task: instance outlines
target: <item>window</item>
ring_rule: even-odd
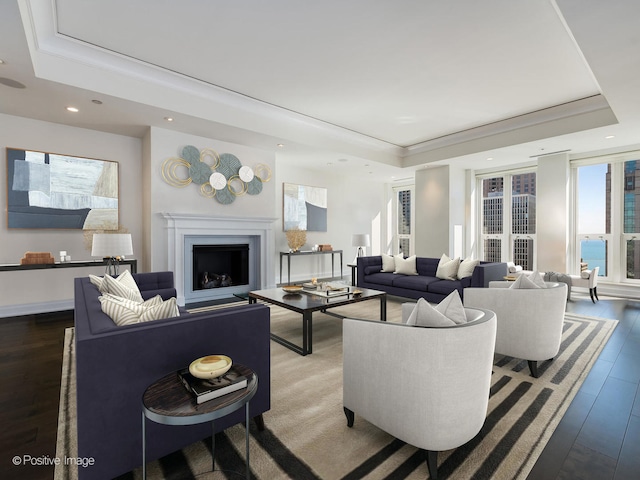
[[[395,220],[395,234],[393,252],[394,254],[401,253],[406,257],[410,256],[413,251],[413,235],[412,222],[413,214],[412,207],[413,187],[396,187],[394,190],[394,198],[396,219]]]
[[[600,267],[599,275],[605,277],[613,282],[623,282],[638,283],[640,279],[640,181],[640,161],[631,154],[624,158],[608,157],[606,162],[595,164],[574,165],[576,191],[576,212],[575,263],[585,265],[589,269]]]
[[[535,172],[518,173],[482,179],[481,219],[482,225],[481,258],[486,261],[512,261],[528,270],[534,269],[535,251],[536,217],[536,176]],[[511,189],[505,190],[504,185],[511,185]]]

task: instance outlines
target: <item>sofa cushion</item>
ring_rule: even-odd
[[[395,266],[394,274],[411,275],[418,275],[416,268],[416,256],[414,255],[409,257],[405,259],[402,254],[394,256]]]
[[[427,290],[428,292],[442,294],[447,295],[454,291],[462,288],[462,281],[458,280],[454,281],[448,280],[439,280],[429,284]]]
[[[393,286],[398,288],[402,288],[412,290],[422,291],[426,292],[429,284],[440,280],[434,277],[419,276],[407,275],[397,275],[393,280]]]
[[[380,272],[365,276],[365,281],[370,283],[383,285],[392,286],[394,281],[396,277],[393,273],[385,273]]]
[[[443,254],[440,259],[436,273],[436,277],[445,280],[456,280],[459,266],[460,262],[460,258],[451,259],[445,254]]]
[[[419,298],[413,310],[409,316],[406,323],[408,325],[434,327],[438,327],[455,326],[456,324],[442,313],[428,303],[424,298]]]
[[[384,253],[381,253],[382,263],[382,267],[381,271],[384,272],[394,272],[396,268],[395,260],[393,256],[388,255]]]

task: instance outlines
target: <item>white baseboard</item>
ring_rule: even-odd
[[[63,300],[51,302],[32,303],[28,304],[16,305],[0,306],[0,318],[5,318],[10,317],[52,312],[70,310],[74,310],[74,302],[72,298],[67,300]]]

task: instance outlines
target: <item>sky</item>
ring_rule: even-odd
[[[606,203],[605,199],[606,193],[606,180],[607,164],[599,164],[597,165],[581,167],[578,170],[578,234],[600,234],[605,233]]]

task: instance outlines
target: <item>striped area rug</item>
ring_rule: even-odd
[[[341,321],[333,317],[321,313],[313,315],[314,347],[312,356],[302,357],[272,341],[272,409],[265,414],[266,431],[251,430],[251,477],[266,480],[287,479],[428,479],[427,469],[422,455],[416,448],[395,439],[357,416],[353,428],[348,428],[342,407]],[[464,446],[439,454],[439,475],[443,478],[468,479],[525,479],[616,325],[618,321],[566,314],[563,340],[560,353],[554,361],[539,364],[540,379],[529,377],[527,362],[496,355],[487,419],[480,434]],[[149,479],[190,479],[211,469],[210,438],[147,465]],[[69,344],[73,331],[69,329],[65,346],[65,361],[68,366],[68,375],[63,374],[57,455],[73,455],[74,395],[64,395],[74,387],[73,359]],[[225,470],[244,472],[244,427],[239,425],[216,435],[216,466]],[[300,340],[301,321],[299,316],[278,307],[272,307],[272,331],[295,342]],[[378,302],[362,302],[333,310],[346,316],[376,319],[379,312]],[[388,300],[388,321],[400,321],[400,302]],[[58,469],[55,479],[75,478],[76,473]],[[140,469],[121,478],[141,478]],[[216,472],[215,478],[228,478],[224,473]]]

